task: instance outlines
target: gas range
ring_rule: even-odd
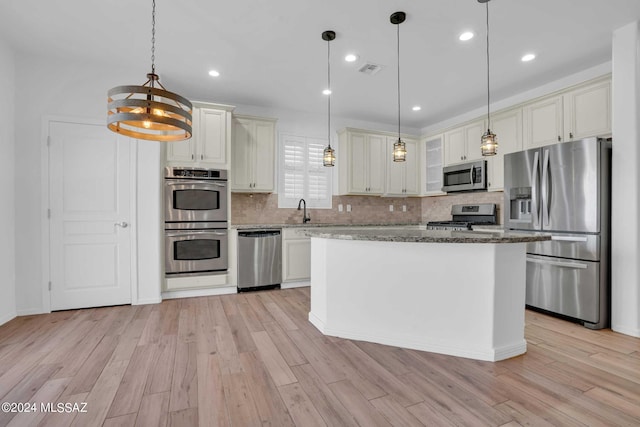
[[[453,205],[451,210],[452,214],[452,221],[432,221],[427,223],[427,230],[453,230],[457,231],[468,230],[472,230],[473,225],[493,225],[497,224],[497,209],[495,204],[468,204],[464,205]]]

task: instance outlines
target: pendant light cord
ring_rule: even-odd
[[[399,23],[396,24],[397,30],[397,78],[398,110],[398,141],[401,141],[400,134],[401,128],[400,119],[401,115],[400,90],[400,33],[399,29],[400,27]]]
[[[331,148],[330,141],[331,143],[331,95],[332,97],[331,89],[330,56],[330,40],[327,40],[327,69],[328,91],[329,91],[328,98],[328,128],[327,126],[328,132],[328,148]]]
[[[155,8],[156,4],[155,0],[152,0],[152,36],[151,41],[152,45],[151,50],[152,74],[155,74],[155,13],[156,15]]]
[[[487,29],[486,34],[486,45],[487,67],[487,128],[490,129],[490,74],[489,57],[490,59],[489,50],[489,14],[488,1],[485,3],[486,7],[486,25]]]

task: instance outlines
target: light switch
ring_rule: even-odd
[[[352,209],[350,204],[347,204],[346,208],[347,212],[351,212],[352,210]]]
[[[343,212],[343,204],[339,204],[338,206],[338,210],[339,212]]]
[[[394,207],[391,203],[391,205],[389,205],[389,212],[393,212],[394,211]]]
[[[407,208],[406,205],[403,205],[402,207],[402,211],[405,212],[407,212]]]

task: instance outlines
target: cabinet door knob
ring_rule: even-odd
[[[570,139],[573,139],[573,133],[571,132],[569,133]]]
[[[558,136],[557,138],[558,142],[561,142],[561,136]]]

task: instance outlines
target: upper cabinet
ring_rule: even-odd
[[[385,196],[414,196],[419,195],[420,191],[419,170],[419,163],[418,144],[416,140],[403,138],[406,148],[406,160],[403,162],[393,162],[393,144],[397,141],[397,137],[387,137],[386,157],[387,159]]]
[[[482,156],[480,149],[481,138],[486,130],[485,120],[481,119],[450,130],[444,133],[444,141],[445,165],[447,165],[480,159]]]
[[[199,103],[194,103],[192,128],[193,132],[192,138],[187,141],[167,143],[167,164],[178,166],[185,166],[228,169],[230,164],[228,155],[231,138],[231,113],[233,107],[223,105]]]
[[[339,194],[382,195],[385,191],[387,136],[370,132],[348,128],[339,132],[339,151],[338,155],[339,181]]]
[[[524,105],[523,110],[524,132],[524,148],[532,148],[592,136],[605,136],[611,134],[611,81],[609,77],[577,86],[557,95],[547,97]]]
[[[441,134],[426,138],[423,144],[424,150],[425,168],[423,182],[425,183],[424,190],[424,195],[440,195],[445,194],[442,190],[442,170],[444,153],[443,152],[443,142],[444,136]]]
[[[502,190],[504,185],[504,155],[510,153],[523,150],[522,137],[522,108],[514,108],[491,116],[491,131],[496,134],[498,141],[498,152],[495,156],[487,157],[487,185],[488,191],[495,191]]]
[[[592,136],[606,136],[611,134],[611,81],[608,77],[607,79],[576,88],[566,93],[563,98],[564,106],[564,140],[567,141]]]
[[[233,143],[231,147],[231,169],[230,173],[231,185],[231,191],[238,192],[264,192],[269,193],[274,191],[275,151],[275,119],[247,116],[233,115]]]

